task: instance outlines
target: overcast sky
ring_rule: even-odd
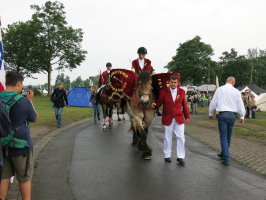
[[[175,54],[179,44],[191,39],[197,35],[201,37],[203,42],[211,45],[214,50],[213,60],[217,61],[223,52],[235,48],[240,54],[245,55],[249,48],[255,48],[266,49],[266,28],[265,24],[266,16],[266,0],[260,0],[181,0],[107,0],[103,1],[99,0],[61,0],[65,7],[67,23],[75,28],[81,28],[84,32],[84,39],[82,44],[82,48],[88,51],[85,61],[76,69],[71,72],[66,69],[64,73],[69,76],[73,80],[80,76],[84,79],[98,74],[100,69],[103,71],[107,62],[111,62],[114,68],[123,68],[130,69],[131,65],[129,61],[137,58],[137,49],[141,46],[147,47],[148,53],[147,58],[152,61],[152,65],[155,69],[157,73],[168,72],[164,67],[169,62]],[[6,28],[8,24],[19,21],[25,21],[30,19],[34,11],[30,9],[30,5],[35,4],[42,5],[47,1],[41,0],[2,0],[0,3],[0,15],[2,19],[2,27]],[[40,83],[43,84],[47,82],[47,74],[35,74],[36,80],[27,78],[24,82],[25,85],[31,84],[35,85]],[[54,84],[58,71],[52,71],[52,83]]]

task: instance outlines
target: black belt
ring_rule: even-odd
[[[235,112],[226,111],[222,111],[218,113],[225,113],[237,115],[237,113]]]

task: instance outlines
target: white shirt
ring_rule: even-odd
[[[145,59],[139,60],[141,59],[138,59],[139,65],[142,70],[144,67],[144,65]]]
[[[175,102],[177,94],[177,88],[173,89],[170,87],[170,89],[172,96],[174,102]]]
[[[219,112],[229,111],[230,112],[235,112],[235,113],[239,112],[240,116],[240,119],[244,119],[245,113],[245,109],[241,95],[240,91],[233,87],[231,84],[228,83],[224,85],[217,89],[211,102],[209,109],[209,116],[213,116],[213,113],[215,109]]]
[[[107,73],[110,73],[110,70],[107,70]]]

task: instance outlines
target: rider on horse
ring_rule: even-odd
[[[147,49],[144,47],[140,47],[137,52],[139,57],[139,58],[136,59],[132,61],[132,69],[134,69],[136,74],[136,69],[138,69],[141,73],[141,71],[145,71],[149,72],[149,71],[151,68],[151,62],[150,60],[145,58],[145,57],[147,53]],[[121,107],[120,114],[124,114],[124,100],[122,97],[121,102]]]

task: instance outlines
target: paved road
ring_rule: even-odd
[[[186,199],[190,200],[197,199],[211,200],[216,199],[242,199],[266,199],[266,178],[252,170],[236,162],[232,161],[230,167],[222,165],[216,155],[216,151],[186,135],[186,167],[181,166],[176,163],[175,142],[173,142],[172,159],[172,163],[165,163],[163,152],[163,128],[160,124],[160,118],[157,116],[148,134],[148,144],[153,148],[153,153],[152,160],[148,161],[140,159],[140,154],[136,147],[130,146],[132,135],[128,131],[130,125],[128,120],[122,122],[114,121],[114,127],[103,132],[101,123],[95,125],[91,122],[79,125],[63,132],[49,143],[40,155],[37,162],[37,166],[33,180],[33,199],[53,199],[58,200],[75,199],[79,200],[94,199]]]

